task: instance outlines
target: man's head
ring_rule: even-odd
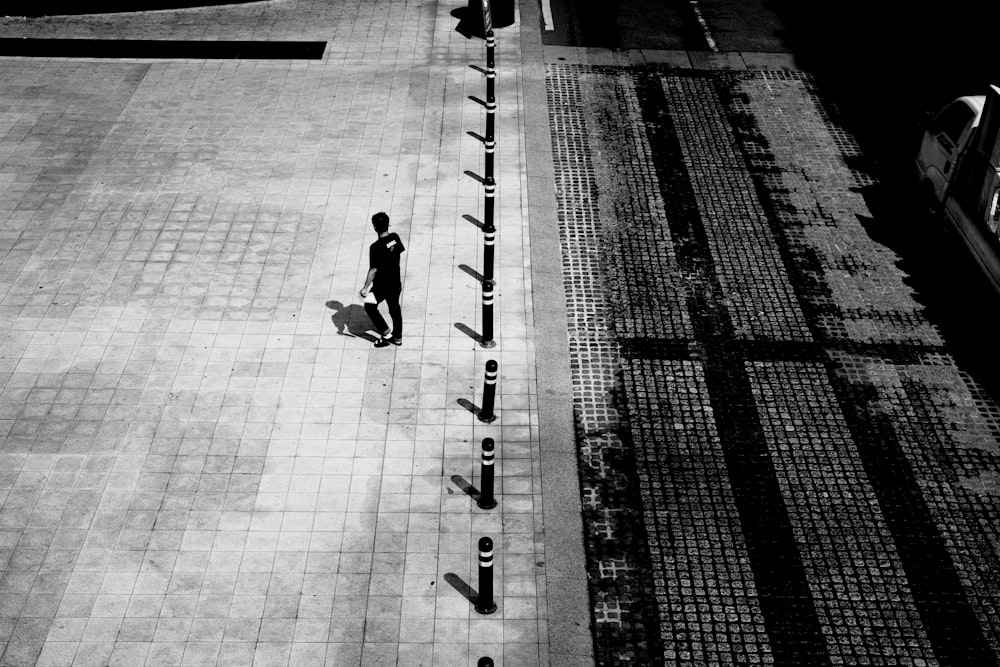
[[[372,216],[372,224],[374,229],[377,233],[381,234],[387,231],[389,227],[389,218],[387,214],[383,212],[378,212]]]

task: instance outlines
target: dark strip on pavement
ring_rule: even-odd
[[[787,271],[815,342],[814,359],[824,358],[830,380],[862,464],[894,542],[927,636],[941,665],[995,665],[995,655],[987,641],[960,581],[960,577],[898,436],[897,431],[883,409],[877,387],[847,366],[860,359],[879,359],[895,364],[920,364],[922,355],[944,351],[909,343],[858,346],[847,341],[846,331],[833,332],[828,325],[832,314],[837,321],[848,321],[850,314],[832,305],[835,297],[828,285],[814,278],[824,272],[815,256],[796,247],[778,212],[789,204],[776,201],[765,180],[776,171],[778,165],[766,164],[769,155],[764,134],[757,129],[752,115],[728,111],[730,122],[739,124],[735,136],[754,144],[753,160],[747,160],[761,206],[766,212]],[[725,79],[716,80],[721,99],[733,99]],[[918,402],[922,389],[911,382],[906,388],[912,402]]]
[[[730,340],[729,347],[732,352],[746,361],[828,363],[831,350],[859,357],[880,359],[895,364],[920,364],[929,355],[946,353],[944,346],[915,343],[906,345],[844,340],[830,341],[822,345],[805,341],[782,341],[748,340]],[[692,361],[700,359],[700,347],[697,341],[693,340],[634,337],[617,341],[625,358],[658,359],[680,361]]]
[[[703,288],[693,289],[687,308],[696,335],[691,347],[702,364],[714,417],[753,573],[765,626],[776,664],[815,665],[829,664],[825,641],[753,398],[744,358],[732,348],[736,338],[723,302],[723,294],[675,129],[669,113],[669,105],[656,72],[647,72],[636,77],[636,87],[651,152],[657,156],[655,164],[665,210],[679,261],[685,271],[701,275]]]
[[[327,43],[323,41],[186,40],[83,39],[64,38],[0,38],[0,56],[15,57],[125,59],[197,59],[322,60]]]

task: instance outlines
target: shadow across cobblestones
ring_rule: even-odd
[[[783,72],[681,72],[657,68],[551,65],[547,71],[569,320],[596,650],[599,664],[994,664],[998,657],[996,559],[989,545],[997,535],[995,478],[998,462],[998,409],[981,384],[961,370],[898,263],[900,257],[869,234],[871,213],[861,192],[877,184],[860,149],[806,75]],[[642,639],[642,628],[658,628],[658,642]],[[642,525],[648,551],[631,531]]]

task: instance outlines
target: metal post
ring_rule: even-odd
[[[485,197],[484,206],[485,220],[483,229],[484,239],[484,259],[483,278],[484,282],[492,283],[494,279],[494,249],[496,229],[494,222],[494,202],[496,186],[494,181],[491,177],[484,183],[484,191]]]
[[[483,391],[483,404],[479,414],[479,420],[487,423],[492,422],[497,418],[494,412],[494,405],[496,386],[498,374],[498,366],[496,360],[488,360],[486,363],[484,388]]]
[[[486,510],[495,508],[497,504],[494,495],[494,442],[492,438],[484,438],[482,443],[481,479],[480,484],[481,488],[479,498],[477,502],[478,507]]]
[[[493,318],[494,294],[493,295],[494,283],[491,281],[483,281],[482,286],[482,333],[480,345],[485,348],[490,348],[495,347],[494,335]]]
[[[486,163],[485,176],[487,180],[494,180],[495,125],[495,117],[497,106],[495,96],[495,80],[496,76],[495,63],[495,35],[491,29],[487,34],[486,42],[487,46],[487,69],[486,73],[487,81],[486,110],[487,114],[486,121],[485,152]]]
[[[493,600],[493,583],[492,579],[493,561],[493,541],[488,537],[482,537],[479,541],[479,592],[474,609],[481,614],[492,614],[498,609]]]

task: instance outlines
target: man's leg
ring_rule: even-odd
[[[364,306],[365,310],[376,329],[382,336],[386,336],[390,334],[390,330],[385,320],[379,312],[377,303],[365,303]]]
[[[403,322],[401,313],[400,298],[400,292],[387,294],[385,299],[388,306],[390,317],[392,321],[392,339],[401,341],[403,333]]]

